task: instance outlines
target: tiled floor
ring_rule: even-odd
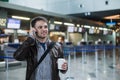
[[[85,59],[87,60],[82,59],[80,55],[77,55],[77,58],[72,57],[71,60],[70,57],[65,59],[69,60],[70,59],[70,64],[68,60],[69,66],[69,68],[66,74],[61,74],[60,72],[61,80],[120,80],[120,68],[119,64],[118,64],[114,66],[116,67],[112,66],[113,62],[112,56],[111,58],[109,57],[108,56],[105,62],[103,58],[103,56],[100,60],[99,58],[98,62],[96,66],[96,62],[94,54],[92,55],[88,55],[88,53]],[[8,71],[2,70],[0,70],[0,80],[25,80],[25,69],[27,69],[23,66],[18,66],[20,67],[16,66],[18,67],[10,67]],[[83,64],[82,60],[86,61]]]

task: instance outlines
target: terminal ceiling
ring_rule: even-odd
[[[113,8],[107,10],[106,8],[106,10],[92,11],[87,11],[83,12],[85,11],[81,12],[71,12],[70,14],[70,12],[64,15],[66,15],[71,16],[79,18],[88,19],[89,20],[96,21],[104,23],[111,21],[111,20],[116,22],[119,23],[120,23],[120,6],[116,7],[118,8],[111,9]],[[36,13],[32,13],[32,10],[31,12],[18,10],[8,9],[9,16],[10,15],[15,15],[26,16],[31,17],[31,18],[35,16],[40,15],[38,12],[38,14]],[[117,16],[116,19],[104,19],[104,17],[112,16],[116,15]],[[109,0],[104,0],[107,1],[111,1]],[[87,14],[86,16],[86,12],[88,12]],[[116,24],[119,26],[120,24]],[[82,5],[79,6],[82,7]],[[43,15],[43,14],[44,13],[40,14]],[[69,7],[70,8],[73,6]],[[69,8],[68,11],[70,10]],[[120,0],[116,0],[118,1]],[[73,11],[75,11],[74,9]],[[49,17],[48,15],[47,17]]]

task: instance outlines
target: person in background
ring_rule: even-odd
[[[63,36],[59,36],[58,38],[58,42],[62,45],[64,44],[64,37]]]
[[[81,41],[80,41],[76,44],[79,45],[77,46],[84,45],[80,43],[85,42],[85,39],[82,38]]]
[[[60,58],[64,58],[62,47],[59,43],[56,42],[54,46],[48,53],[46,56],[39,65],[34,71],[32,74],[33,75],[30,75],[32,70],[34,67],[38,62],[44,52],[45,52],[52,41],[49,39],[48,34],[49,33],[48,26],[48,22],[46,18],[44,17],[39,16],[34,18],[33,18],[30,23],[32,28],[31,33],[31,34],[22,44],[19,48],[15,51],[14,56],[15,59],[21,61],[26,60],[27,62],[26,76],[26,80],[60,80],[59,73],[59,71],[63,73],[65,73],[66,72],[68,68],[67,61],[64,62],[62,66],[62,70],[59,70],[58,67],[57,60]]]

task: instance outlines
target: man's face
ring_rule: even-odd
[[[48,25],[45,21],[41,20],[40,20],[36,22],[35,26],[36,32],[36,36],[42,39],[46,38],[48,34]]]

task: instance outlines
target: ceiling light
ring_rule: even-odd
[[[54,21],[54,24],[62,24],[62,22],[56,21]]]
[[[12,18],[20,19],[25,20],[30,20],[30,18],[28,17],[16,16],[12,16]]]
[[[116,23],[119,25],[120,25],[120,23]]]
[[[64,23],[64,25],[74,26],[74,24],[70,23]]]
[[[86,25],[83,26],[86,28],[90,28],[90,26]]]
[[[109,30],[107,28],[103,28],[103,30]]]
[[[114,16],[109,16],[103,18],[105,19],[120,19],[120,15],[112,15]]]
[[[80,27],[79,23],[78,25],[77,23],[77,27]]]
[[[85,12],[85,16],[90,16],[92,14],[89,12]]]
[[[103,30],[103,28],[101,27],[99,27],[99,30]]]

